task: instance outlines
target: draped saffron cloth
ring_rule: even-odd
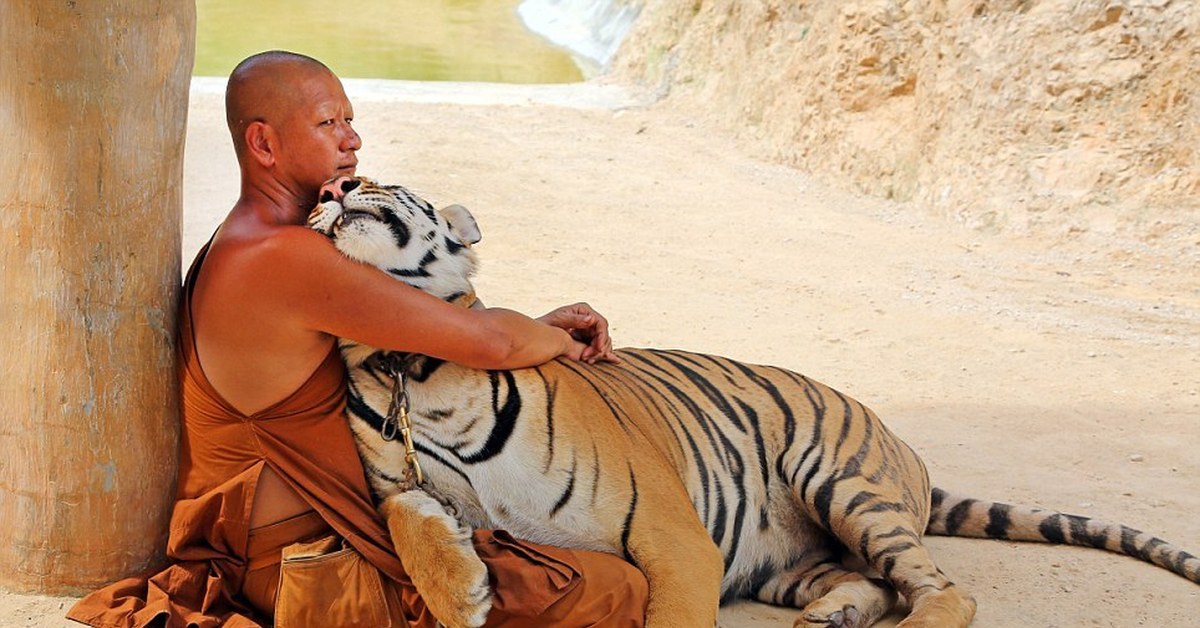
[[[394,581],[410,624],[422,628],[437,624],[414,588],[373,505],[350,428],[344,415],[346,371],[335,346],[304,384],[276,404],[247,417],[225,401],[206,378],[196,353],[190,303],[196,277],[209,247],[205,245],[188,272],[181,303],[178,349],[182,418],[179,477],[166,554],[171,563],[160,571],[120,580],[86,596],[70,609],[67,618],[96,627],[187,626],[259,626],[265,623],[239,595],[246,574],[250,514],[260,476],[267,466],[296,492],[338,534],[387,577]],[[615,556],[543,546],[517,540],[502,531],[480,530],[475,535],[476,549],[488,567],[495,593],[488,626],[641,626],[648,590],[642,574]]]

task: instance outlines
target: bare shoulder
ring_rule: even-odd
[[[289,283],[311,277],[316,270],[337,263],[342,257],[326,236],[304,227],[288,225],[255,225],[250,228],[234,224],[222,229],[212,246],[204,266],[211,279],[221,283],[229,282],[256,291],[262,290],[273,291],[286,288]]]
[[[392,279],[378,269],[356,262],[342,254],[327,236],[303,226],[249,224],[235,225],[227,234],[222,233],[214,244],[212,265],[205,261],[205,272],[213,271],[210,279],[215,289],[212,294],[215,298],[245,304],[273,317],[278,322],[291,321],[304,328],[328,333],[334,328],[340,329],[339,319],[360,315],[359,308],[394,309],[425,296]]]
[[[330,350],[332,340],[327,335],[307,324],[304,269],[296,266],[301,260],[321,256],[323,242],[308,237],[305,228],[239,224],[232,220],[218,233],[202,266],[190,303],[197,350],[210,383],[235,407],[251,412],[266,406],[296,389]]]
[[[289,225],[255,225],[252,229],[233,227],[229,232],[220,234],[218,245],[222,254],[237,259],[241,264],[258,265],[272,265],[284,262],[301,262],[315,255],[320,256],[337,253],[329,239],[323,235],[305,227]]]

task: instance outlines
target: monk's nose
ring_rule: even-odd
[[[319,194],[319,202],[340,201],[348,193],[360,185],[360,180],[342,176],[328,181],[321,186]]]

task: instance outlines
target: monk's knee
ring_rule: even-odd
[[[581,627],[638,628],[644,625],[645,610],[649,597],[649,585],[643,573],[625,561],[612,555],[588,552],[576,552],[582,567],[582,580],[574,597],[570,623]]]
[[[614,564],[606,571],[607,581],[601,585],[611,587],[615,592],[614,611],[620,611],[631,617],[637,617],[640,621],[644,616],[649,596],[649,586],[645,575],[637,568],[625,561],[614,558]]]

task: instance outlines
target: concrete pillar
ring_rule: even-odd
[[[76,593],[157,564],[162,558],[177,466],[178,410],[174,336],[179,285],[182,163],[190,76],[194,60],[195,6],[191,0],[0,0],[0,223],[0,566],[0,585],[11,590],[47,593]]]

